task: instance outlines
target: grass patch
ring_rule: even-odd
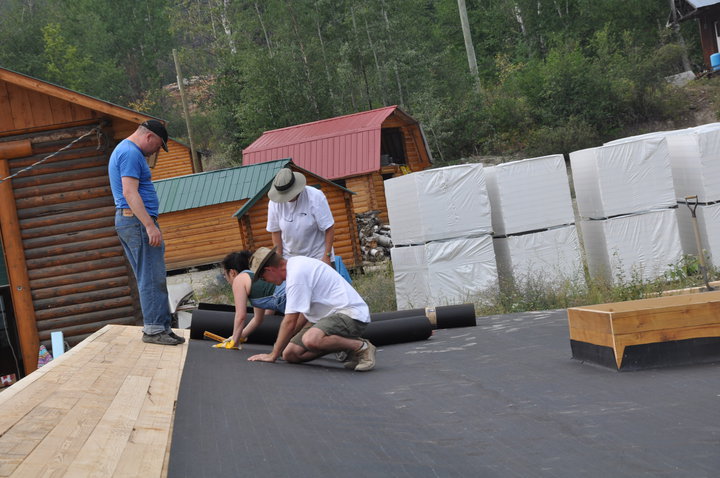
[[[663,276],[652,281],[642,280],[640,273],[631,273],[629,278],[618,272],[612,282],[598,279],[590,279],[586,270],[581,277],[549,283],[540,275],[522,278],[512,283],[503,283],[500,288],[488,290],[469,300],[474,303],[477,315],[482,316],[533,311],[561,309],[586,305],[633,300],[656,296],[663,292],[705,286],[697,258],[693,256],[685,256],[679,263],[672,265]],[[392,265],[390,261],[364,273],[351,272],[354,287],[369,306],[371,313],[393,311],[397,309]],[[232,294],[229,285],[218,283],[209,284],[198,296],[199,301],[232,304]],[[708,271],[709,278],[718,277],[718,270],[714,268]]]

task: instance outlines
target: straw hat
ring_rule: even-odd
[[[271,249],[266,247],[259,247],[255,252],[250,259],[250,269],[253,273],[252,283],[260,279],[258,272],[263,270],[266,266],[269,261],[276,253],[276,246]]]

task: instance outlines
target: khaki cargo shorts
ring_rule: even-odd
[[[336,313],[320,319],[317,323],[308,322],[299,332],[292,337],[290,343],[300,346],[307,350],[302,341],[302,337],[310,328],[314,327],[320,329],[327,335],[336,335],[352,339],[359,339],[366,328],[368,324],[363,322],[357,321],[346,315],[341,313]]]

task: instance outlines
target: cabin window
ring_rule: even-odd
[[[385,128],[381,130],[381,154],[380,158],[381,162],[381,166],[385,166],[393,164],[399,164],[403,165],[407,164],[404,145],[404,137],[400,128]]]

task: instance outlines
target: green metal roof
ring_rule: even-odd
[[[193,174],[184,176],[153,181],[160,201],[159,214],[202,207],[206,206],[247,199],[253,199],[252,204],[266,193],[277,172],[292,160],[282,159],[264,163]]]
[[[4,286],[9,285],[9,281],[7,273],[5,261],[3,247],[0,239],[0,286]]]

